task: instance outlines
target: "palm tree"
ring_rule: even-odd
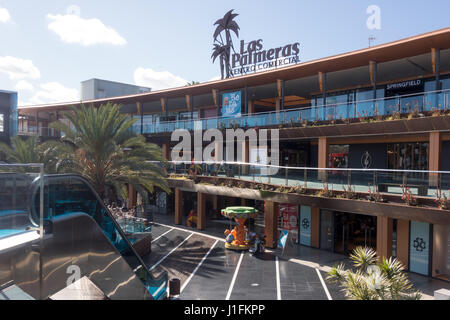
[[[147,192],[153,193],[154,187],[158,187],[169,193],[170,191],[165,177],[166,173],[161,164],[164,163],[161,147],[147,142],[144,136],[136,134],[131,128],[136,120],[120,113],[118,104],[108,103],[97,108],[82,106],[78,109],[73,107],[71,112],[65,112],[65,118],[69,120],[72,126],[60,121],[52,123],[50,126],[64,133],[60,141],[50,141],[45,144],[55,147],[58,152],[58,159],[57,168],[58,172],[74,173],[79,174],[88,180],[102,198],[109,198],[109,190],[125,199],[128,195],[127,184],[132,185],[145,200]]]
[[[40,145],[37,137],[34,136],[23,139],[18,137],[11,137],[11,146],[5,143],[0,143],[0,154],[3,154],[4,159],[9,163],[31,164],[32,163],[43,163],[45,172],[48,173],[53,173],[56,171],[56,167],[55,151],[53,147],[48,145]],[[28,169],[16,168],[15,171],[35,171],[32,169]]]
[[[224,79],[224,71],[225,73],[224,67],[227,63],[229,61],[228,52],[228,47],[223,45],[217,44],[218,43],[214,44],[213,52],[211,56],[212,60],[213,58],[213,64],[218,57],[219,57],[220,61],[221,77],[221,79]]]
[[[401,262],[395,258],[387,258],[378,259],[374,250],[370,248],[356,247],[350,257],[357,271],[344,270],[343,263],[333,268],[328,274],[327,280],[341,285],[346,296],[355,300],[418,300],[422,297],[419,291],[415,291],[404,272],[404,268]]]
[[[227,47],[227,58],[225,66],[226,70],[226,76],[228,79],[231,75],[231,67],[229,63],[229,58],[231,55],[231,49],[234,48],[232,43],[231,32],[233,32],[238,38],[240,29],[234,18],[238,16],[238,14],[233,13],[234,8],[225,14],[224,17],[218,20],[213,24],[217,26],[213,36],[214,41],[220,42],[221,45]],[[225,41],[224,43],[221,33],[225,30]],[[221,40],[218,40],[219,35]]]

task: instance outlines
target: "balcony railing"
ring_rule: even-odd
[[[405,193],[426,198],[440,198],[444,205],[450,205],[450,200],[444,201],[450,197],[450,171],[403,170],[385,169],[365,169],[331,168],[288,167],[232,162],[221,163],[207,162],[191,162],[187,163],[171,161],[168,169],[169,173],[186,176],[228,177],[250,182],[270,184],[287,188],[324,190],[339,192],[396,195],[405,195]]]
[[[431,113],[438,110],[443,111],[449,109],[450,104],[449,102],[450,90],[438,91],[369,100],[356,101],[348,103],[343,103],[329,104],[296,109],[290,109],[278,112],[270,112],[260,113],[233,118],[231,117],[218,117],[205,119],[183,120],[152,123],[143,123],[142,128],[142,133],[149,134],[171,132],[177,129],[197,130],[201,128],[202,130],[213,129],[243,128],[273,126],[277,126],[287,124],[300,123],[306,126],[310,123],[321,121],[330,121],[360,119],[375,117],[395,117],[413,112],[422,113]],[[141,131],[141,125],[139,121],[133,126],[133,130],[139,134]]]
[[[237,117],[218,117],[203,119],[168,121],[154,123],[142,122],[142,134],[151,134],[171,132],[177,129],[196,130],[265,127],[295,124],[306,126],[316,123],[325,122],[349,121],[373,118],[385,119],[389,117],[396,119],[400,116],[413,113],[420,114],[432,113],[436,111],[446,111],[450,109],[450,90],[438,91],[369,100],[363,100],[346,103],[340,103],[285,110],[277,112],[267,112]],[[18,128],[19,135],[37,135],[43,137],[60,137],[59,131],[53,128],[29,126],[25,128]],[[130,129],[137,133],[141,133],[141,124],[139,118]]]

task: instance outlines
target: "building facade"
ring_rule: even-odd
[[[198,229],[207,228],[209,219],[215,219],[219,209],[229,204],[250,204],[260,207],[264,214],[262,221],[269,247],[276,247],[280,228],[291,230],[298,244],[346,254],[357,245],[372,246],[381,256],[396,256],[413,272],[445,279],[450,278],[450,213],[446,200],[450,186],[450,28],[448,28],[377,46],[268,71],[178,88],[89,101],[96,107],[108,101],[123,104],[122,111],[136,119],[134,130],[161,146],[166,159],[171,160],[171,149],[178,143],[171,141],[171,133],[176,129],[187,129],[192,135],[195,130],[238,128],[279,129],[280,170],[272,177],[253,166],[257,160],[247,141],[236,146],[244,151],[241,159],[234,159],[249,165],[231,164],[226,167],[204,167],[194,174],[188,170],[189,164],[173,166],[174,174],[169,180],[174,192],[163,200],[176,223],[183,224],[190,209],[197,209]],[[52,121],[61,118],[61,112],[76,104],[61,104],[19,107],[19,114],[30,119],[27,125],[44,128]],[[231,96],[239,100],[240,108],[231,112],[227,105]],[[54,132],[41,130],[41,135],[54,136]],[[176,179],[177,175],[190,175],[192,179]]]
[[[17,136],[18,115],[17,104],[17,92],[4,91],[0,91],[0,141],[7,143],[9,143],[11,137]]]
[[[113,97],[129,95],[147,92],[151,92],[151,88],[144,87],[128,84],[94,78],[81,82],[81,99],[82,101]]]

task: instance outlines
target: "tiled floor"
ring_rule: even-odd
[[[153,271],[158,273],[165,269],[169,274],[169,278],[180,278],[182,291],[180,295],[180,299],[205,300],[274,300],[278,299],[289,300],[325,300],[329,299],[338,300],[345,298],[339,287],[326,281],[326,273],[334,265],[341,262],[349,266],[348,257],[321,250],[292,244],[283,254],[279,249],[273,251],[269,250],[262,256],[253,256],[246,252],[242,253],[228,250],[224,248],[223,231],[228,225],[217,222],[209,222],[207,230],[199,232],[197,229],[184,226],[176,226],[172,224],[173,217],[167,216],[157,216],[152,227],[152,232],[154,240],[152,244],[152,253],[143,258],[150,269],[156,264]],[[450,289],[450,283],[410,273],[410,277],[416,288],[423,292],[425,299],[431,299],[435,290],[442,288]]]

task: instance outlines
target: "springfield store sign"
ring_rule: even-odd
[[[263,49],[262,39],[250,41],[247,45],[242,39],[240,42],[240,49],[239,53],[236,53],[231,56],[231,71],[232,75],[239,75],[277,67],[292,64],[298,63],[299,61],[300,44],[298,42],[281,47],[273,48],[266,50]]]

